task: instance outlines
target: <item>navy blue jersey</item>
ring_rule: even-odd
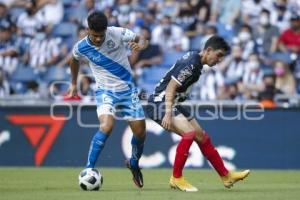
[[[151,98],[156,102],[165,100],[165,91],[169,82],[171,81],[171,79],[175,80],[180,86],[178,87],[176,92],[175,101],[184,101],[186,98],[189,91],[190,86],[197,81],[198,81],[199,77],[200,77],[203,66],[201,62],[201,57],[199,56],[199,52],[191,51],[186,54],[179,59],[170,69],[156,87],[154,93]]]

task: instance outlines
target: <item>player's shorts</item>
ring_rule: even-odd
[[[95,92],[96,97],[97,109],[97,113],[98,117],[102,115],[112,115],[116,117],[118,119],[124,119],[130,121],[140,120],[145,119],[145,117],[143,109],[139,99],[137,89],[130,90],[122,92],[113,92],[105,90],[99,89]]]
[[[146,107],[145,111],[147,116],[159,124],[161,124],[164,117],[166,108],[165,107],[165,102],[163,101],[159,101],[155,102],[152,95],[151,95],[148,100],[148,104]],[[173,116],[177,116],[177,115],[181,114],[186,117],[188,121],[189,121],[195,118],[194,117],[190,109],[181,105],[174,105],[172,109]]]

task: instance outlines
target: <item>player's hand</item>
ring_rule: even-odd
[[[170,130],[171,128],[172,118],[172,114],[170,113],[166,113],[162,121],[162,125],[164,129],[165,127],[166,130]]]
[[[131,50],[136,51],[140,51],[144,49],[148,46],[148,41],[144,41],[146,42],[142,45],[136,42],[130,42],[128,43]]]
[[[68,96],[69,98],[73,97],[77,97],[78,96],[77,85],[71,84],[71,85],[68,92]]]

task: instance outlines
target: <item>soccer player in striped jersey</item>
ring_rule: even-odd
[[[148,42],[140,36],[125,28],[115,27],[108,27],[107,17],[101,11],[94,11],[88,15],[87,21],[88,23],[88,35],[76,43],[73,49],[73,55],[70,62],[72,77],[72,83],[69,92],[70,96],[77,96],[77,79],[79,67],[79,60],[84,59],[88,61],[97,85],[97,90],[95,91],[97,106],[97,112],[100,123],[99,130],[95,133],[90,146],[86,168],[94,168],[98,157],[103,148],[108,137],[113,127],[116,114],[128,121],[129,125],[134,133],[131,141],[132,147],[132,157],[125,163],[132,173],[134,182],[139,188],[143,187],[143,177],[139,165],[139,160],[143,152],[145,136],[145,127],[144,112],[139,100],[136,87],[134,83],[131,69],[127,55],[128,47],[134,51],[138,51],[147,47]]]

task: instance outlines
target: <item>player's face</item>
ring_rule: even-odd
[[[88,32],[89,38],[92,42],[94,45],[99,46],[103,43],[105,39],[106,31],[101,32],[97,32],[93,30],[89,29],[88,28]]]
[[[213,66],[220,62],[224,59],[225,53],[226,52],[222,49],[219,49],[215,50],[211,48],[209,48],[207,49],[206,60],[206,64],[212,67]]]

